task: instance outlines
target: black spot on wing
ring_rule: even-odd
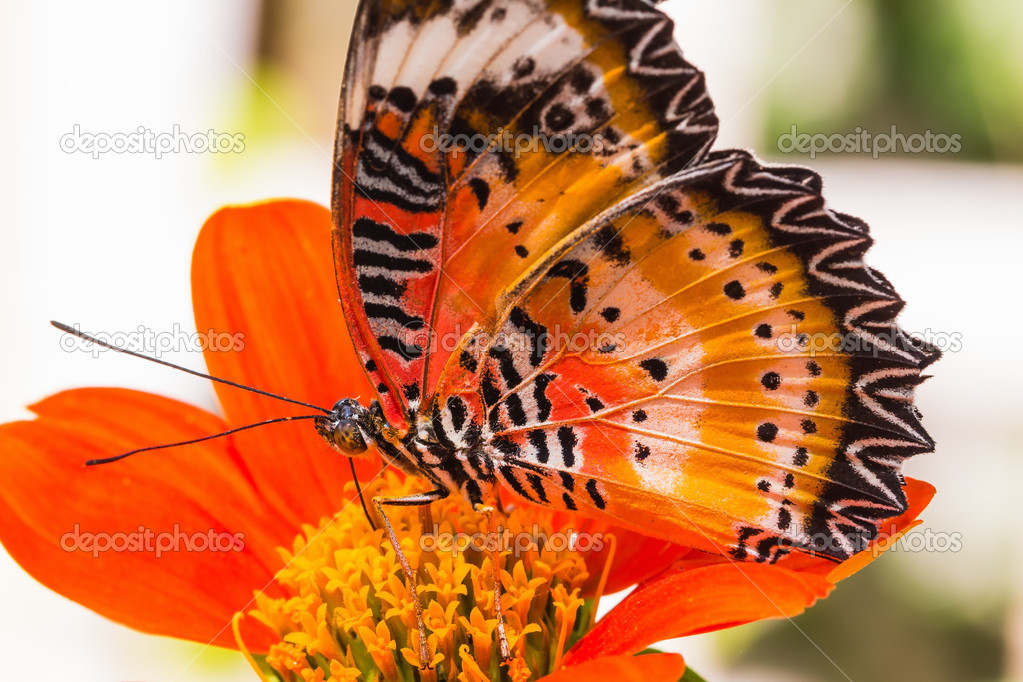
[[[668,374],[668,366],[661,358],[649,358],[640,362],[639,366],[651,376],[654,380],[659,382],[664,380]]]
[[[778,426],[770,422],[761,423],[757,428],[757,439],[763,442],[769,443],[774,441],[778,433]]]
[[[400,111],[407,114],[413,110],[418,100],[415,94],[410,88],[403,86],[393,88],[388,96],[387,101]]]
[[[571,259],[561,261],[551,268],[547,276],[565,278],[570,281],[570,308],[575,313],[580,313],[586,308],[588,279],[588,266],[580,261]]]
[[[595,413],[601,410],[605,407],[604,403],[596,396],[590,396],[585,399],[585,401],[591,412]]]
[[[741,283],[737,280],[732,280],[725,285],[723,290],[727,297],[733,300],[739,300],[745,297],[746,293]]]
[[[782,507],[778,512],[778,526],[779,530],[784,531],[788,529],[791,524],[792,518],[791,513],[786,508]]]
[[[434,95],[440,97],[444,97],[452,95],[457,92],[457,83],[453,78],[447,77],[443,77],[432,82],[429,87],[429,92]]]
[[[470,179],[469,185],[477,200],[478,205],[481,212],[486,208],[490,195],[490,186],[486,181],[477,177]]]

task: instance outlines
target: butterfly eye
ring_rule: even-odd
[[[334,432],[334,441],[345,454],[359,454],[367,450],[367,446],[360,429],[354,421],[346,421],[339,424]]]
[[[334,421],[328,417],[322,417],[315,420],[315,426],[318,433],[324,440],[336,450],[345,455],[350,456],[361,454],[367,450],[367,445],[360,429],[356,422],[352,420]]]

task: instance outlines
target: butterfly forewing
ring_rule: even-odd
[[[496,295],[568,233],[621,199],[697,161],[715,136],[717,122],[700,73],[684,61],[672,39],[672,22],[646,2],[551,1],[508,0],[418,3],[379,0],[362,2],[347,66],[339,128],[334,189],[337,268],[348,320],[392,423],[406,421],[438,378],[448,355],[474,322],[492,318]]]

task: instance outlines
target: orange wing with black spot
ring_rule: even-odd
[[[336,268],[346,318],[391,423],[409,425],[462,335],[475,323],[494,318],[496,296],[567,235],[614,204],[700,160],[715,137],[717,122],[700,73],[686,62],[672,39],[672,22],[645,0],[362,0],[359,9],[346,70],[336,146],[333,199]]]
[[[906,457],[932,448],[913,404],[913,389],[937,351],[913,342],[893,322],[903,304],[888,282],[861,259],[871,242],[863,222],[825,207],[818,176],[802,168],[763,168],[746,153],[713,154],[699,166],[644,190],[571,233],[505,292],[494,324],[476,329],[447,367],[435,405],[442,430],[457,432],[451,418],[477,424],[499,480],[527,499],[553,506],[608,514],[640,531],[711,551],[727,550],[738,559],[773,561],[794,547],[841,559],[866,547],[883,521],[906,510],[900,467]]]

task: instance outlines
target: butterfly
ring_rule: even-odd
[[[937,349],[915,341],[894,323],[904,303],[887,280],[862,260],[872,241],[865,222],[826,207],[819,176],[805,168],[766,166],[742,150],[710,151],[719,124],[702,74],[681,56],[670,19],[648,0],[361,0],[345,67],[335,149],[332,198],[334,259],[343,314],[378,398],[368,407],[346,398],[315,425],[334,450],[355,458],[374,445],[387,463],[430,482],[434,491],[384,504],[420,504],[458,493],[484,511],[502,488],[537,505],[601,516],[656,537],[746,561],[773,562],[794,549],[842,560],[867,547],[883,522],[907,509],[900,470],[905,458],[933,449],[912,396]]]

